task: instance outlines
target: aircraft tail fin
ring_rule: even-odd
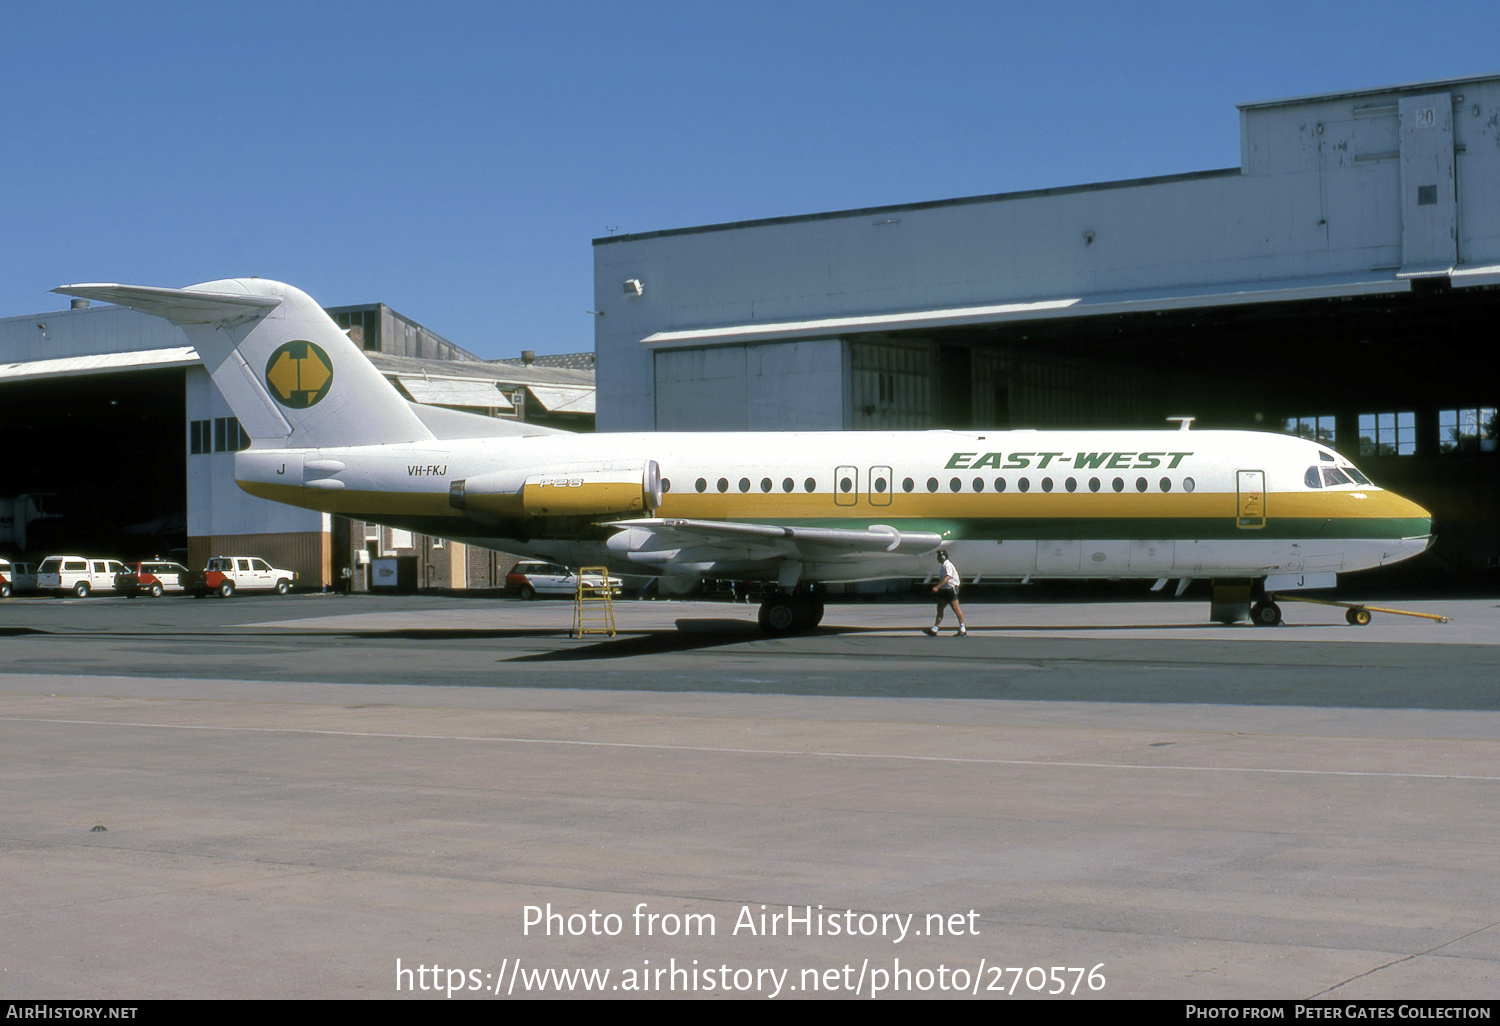
[[[112,284],[61,285],[53,292],[119,304],[166,319],[180,325],[254,444],[263,447],[331,447],[426,440],[434,437],[396,390],[314,300],[299,290],[279,282],[254,278],[216,281],[180,289]]]

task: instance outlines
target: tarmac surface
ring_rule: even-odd
[[[293,596],[224,600],[8,599],[0,612],[0,998],[342,997],[699,996],[935,996],[1084,998],[1497,999],[1500,984],[1500,601],[1474,598],[1390,604],[1452,616],[1451,624],[1377,613],[1370,627],[1345,626],[1342,609],[1284,604],[1288,627],[1207,626],[1205,602],[965,604],[970,637],[925,637],[930,605],[832,605],[819,632],[788,638],[761,638],[748,605],[633,601],[615,605],[618,637],[569,638],[571,603],[435,598]]]

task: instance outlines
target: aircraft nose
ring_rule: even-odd
[[[1412,500],[1390,493],[1391,508],[1389,514],[1404,522],[1401,537],[1395,542],[1395,551],[1388,553],[1386,562],[1398,561],[1420,554],[1432,546],[1435,541],[1433,530],[1433,517],[1430,511]]]

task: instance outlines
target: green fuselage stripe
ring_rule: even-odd
[[[1424,518],[1268,518],[1261,527],[1240,527],[1235,520],[1223,518],[999,518],[971,519],[850,517],[764,520],[750,517],[739,522],[790,527],[837,528],[859,530],[880,522],[907,532],[931,532],[952,540],[1082,540],[1357,539],[1421,537],[1431,534],[1431,522]],[[510,519],[487,525],[444,518],[410,517],[370,514],[368,519],[440,537],[511,537],[515,538],[588,537],[586,525],[547,518]],[[613,533],[613,528],[597,528],[599,538]]]

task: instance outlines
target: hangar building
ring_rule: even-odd
[[[75,300],[71,309],[0,319],[0,436],[6,443],[0,466],[0,556],[37,558],[57,552],[136,559],[169,554],[199,568],[214,554],[254,554],[300,574],[298,586],[316,588],[340,585],[344,566],[352,570],[355,587],[380,586],[454,588],[498,586],[513,560],[484,550],[257,499],[240,490],[233,478],[233,454],[249,441],[179,327],[130,309]],[[380,303],[328,310],[408,401],[588,431],[593,422],[593,358],[535,358],[528,352],[516,361],[485,361]]]
[[[1240,166],[1149,178],[613,236],[594,240],[599,430],[871,429],[1165,426],[1167,416],[1195,415],[1198,426],[1287,430],[1330,441],[1375,479],[1427,505],[1437,516],[1439,543],[1423,562],[1434,576],[1481,577],[1500,560],[1495,412],[1500,384],[1485,368],[1500,305],[1500,75],[1243,104]]]

